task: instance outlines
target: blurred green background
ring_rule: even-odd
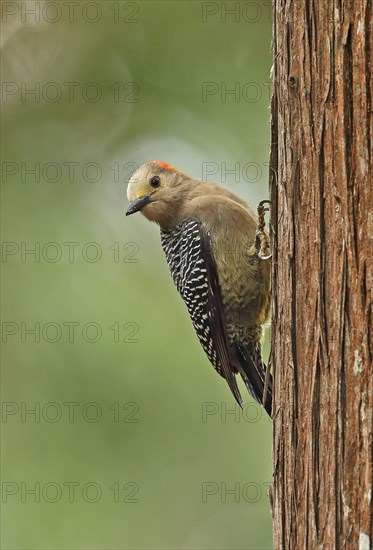
[[[270,549],[272,545],[270,513],[267,492],[271,477],[271,422],[243,389],[249,407],[242,413],[237,409],[226,383],[213,371],[198,342],[184,306],[171,281],[161,248],[158,229],[139,215],[126,219],[126,183],[136,166],[147,160],[161,159],[197,177],[206,177],[231,189],[254,205],[267,196],[270,47],[271,33],[270,2],[152,1],[130,2],[2,2],[2,283],[2,549]]]

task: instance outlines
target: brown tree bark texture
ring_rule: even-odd
[[[274,530],[274,548],[279,549],[372,549],[372,425],[373,421],[372,330],[372,264],[373,246],[371,108],[372,14],[370,1],[274,0],[272,131],[270,188],[272,208],[273,265],[272,270],[272,364],[275,390],[274,409],[274,481],[272,499]]]

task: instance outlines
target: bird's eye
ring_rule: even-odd
[[[153,176],[150,181],[151,186],[154,188],[158,188],[160,185],[160,180],[159,176]]]

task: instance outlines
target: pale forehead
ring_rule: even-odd
[[[134,172],[129,181],[127,189],[127,196],[129,200],[133,199],[142,187],[155,175],[162,171],[161,167],[153,165],[152,163],[147,163],[142,165]],[[135,193],[135,195],[132,194]]]
[[[164,169],[160,166],[153,163],[145,163],[138,168],[131,177],[129,184],[133,183],[132,184],[145,179],[147,179],[156,174],[156,175],[162,172],[163,170]]]

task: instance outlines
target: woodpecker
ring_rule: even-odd
[[[191,177],[170,165],[159,160],[143,164],[132,176],[128,184],[127,195],[130,204],[125,215],[140,211],[149,220],[159,225],[162,245],[173,281],[186,305],[200,343],[216,371],[226,380],[237,402],[242,408],[244,404],[235,376],[240,375],[253,398],[264,406],[267,413],[271,416],[272,402],[272,378],[262,359],[261,350],[264,327],[268,320],[270,305],[270,263],[269,244],[264,222],[265,200],[258,206],[258,219],[246,202],[231,192],[213,183]]]

